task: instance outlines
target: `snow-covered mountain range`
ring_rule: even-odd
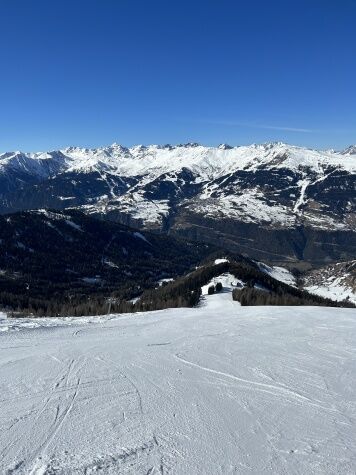
[[[182,145],[156,145],[127,148],[117,144],[102,148],[90,149],[72,147],[57,151],[38,153],[0,153],[0,210],[2,214],[24,209],[77,207],[90,214],[103,214],[111,219],[143,228],[169,232],[193,239],[207,241],[266,260],[277,262],[294,262],[310,260],[320,263],[353,258],[356,253],[356,145],[341,151],[319,151],[278,143],[233,147],[226,145],[212,148],[190,143]]]

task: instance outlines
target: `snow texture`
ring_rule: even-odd
[[[298,307],[242,307],[232,300],[229,291],[206,297],[198,308],[176,309],[134,315],[112,315],[100,318],[0,320],[0,386],[0,474],[169,474],[330,474],[352,474],[356,472],[356,373],[355,310],[345,309]]]
[[[264,272],[269,275],[275,279],[295,287],[297,286],[295,276],[287,269],[282,267],[276,266],[271,267],[259,261],[258,265],[261,271]]]
[[[0,153],[0,171],[9,168],[45,177],[58,172],[86,172],[96,170],[105,178],[106,173],[116,174],[122,176],[150,175],[151,179],[159,176],[163,173],[176,172],[186,168],[191,170],[203,179],[210,180],[224,175],[237,169],[253,169],[262,164],[272,165],[276,168],[287,168],[297,170],[301,167],[306,167],[318,173],[326,166],[334,166],[342,168],[351,172],[356,170],[355,155],[354,157],[355,146],[350,147],[342,152],[326,151],[319,151],[277,142],[225,148],[219,147],[208,147],[196,144],[188,144],[173,146],[163,146],[157,145],[126,147],[116,144],[106,147],[94,149],[71,147],[59,151],[30,153],[16,152]],[[287,157],[281,159],[286,153]]]
[[[215,259],[214,264],[217,265],[223,263],[228,262],[230,261],[226,258],[217,258],[219,259]]]
[[[356,277],[355,279],[356,260],[343,262],[335,263],[319,269],[315,269],[305,276],[304,283],[304,289],[311,293],[337,301],[348,300],[356,305]]]
[[[344,283],[344,277],[338,277],[322,283],[318,285],[310,285],[305,287],[305,290],[313,294],[336,301],[348,300],[356,305],[356,292],[351,288]]]

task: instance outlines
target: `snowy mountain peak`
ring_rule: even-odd
[[[195,148],[200,146],[200,144],[195,142],[187,142],[189,143],[179,144],[178,143],[177,147],[190,148]]]
[[[343,155],[356,155],[356,145],[351,145],[344,150],[340,152]]]
[[[262,260],[265,256],[266,244],[261,233],[252,229],[263,226],[277,233],[281,230],[282,234],[288,229],[288,237],[281,240],[281,254],[286,255],[286,247],[290,246],[289,252],[293,259],[305,255],[300,249],[298,229],[312,228],[322,232],[354,232],[348,239],[350,256],[354,256],[354,248],[356,172],[355,147],[350,147],[343,152],[319,151],[278,142],[232,147],[224,143],[217,147],[209,147],[193,143],[177,145],[139,145],[128,148],[116,143],[96,149],[72,147],[57,151],[34,153],[11,152],[0,155],[0,212],[5,213],[27,209],[50,208],[54,209],[79,208],[90,214],[108,215],[132,226],[167,230],[176,225],[178,231],[205,241],[209,232],[211,241],[224,244],[219,233],[226,233],[226,245],[235,250],[235,242],[240,242],[238,249],[250,253]],[[329,252],[313,247],[312,259],[330,258]],[[232,228],[231,237],[224,224],[228,219]],[[278,253],[274,248],[270,258],[275,260]],[[333,249],[333,258],[344,259]],[[196,231],[200,225],[202,230],[200,238]],[[345,238],[340,249],[345,249]]]
[[[273,142],[267,142],[261,145],[267,150],[279,147],[288,147],[288,145],[283,142],[277,141]]]
[[[228,150],[233,149],[233,147],[227,144],[223,143],[224,144],[220,144],[218,147],[218,149],[223,150]]]
[[[115,152],[121,152],[125,153],[129,151],[129,150],[127,147],[123,146],[122,145],[115,142],[111,145],[107,147],[102,148],[102,150],[105,150]],[[139,145],[138,147],[144,147],[143,145]]]
[[[222,144],[217,147],[208,147],[193,143],[174,145],[139,145],[128,148],[116,143],[109,146],[94,149],[77,147],[70,147],[57,151],[32,153],[12,152],[0,155],[0,173],[5,173],[10,169],[16,169],[20,172],[41,177],[64,172],[82,172],[86,173],[95,170],[119,176],[133,177],[145,175],[156,178],[163,174],[174,172],[180,172],[184,169],[190,170],[194,175],[198,175],[203,180],[214,180],[229,173],[233,173],[243,169],[253,170],[259,167],[280,168],[295,170],[302,168],[308,169],[320,174],[330,167],[343,169],[354,172],[356,168],[354,157],[356,146],[350,147],[341,153],[324,152],[290,145],[281,142],[263,143],[246,146],[233,147],[227,144]]]

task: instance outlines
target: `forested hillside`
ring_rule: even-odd
[[[173,238],[136,230],[123,225],[93,218],[75,210],[68,210],[64,212],[39,210],[38,211],[17,213],[0,217],[0,305],[5,308],[33,313],[38,315],[74,312],[105,313],[108,309],[108,296],[118,300],[127,300],[141,293],[146,288],[154,287],[160,279],[182,275],[200,263],[203,259],[214,251],[213,247],[205,244],[191,243]]]

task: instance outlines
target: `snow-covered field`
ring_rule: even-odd
[[[331,299],[335,301],[339,301],[348,300],[352,303],[356,304],[356,294],[353,289],[346,285],[343,278],[334,278],[319,285],[310,285],[305,287],[304,289],[313,294],[318,295],[322,297]]]
[[[356,470],[356,311],[352,309],[272,307],[240,307],[228,292],[206,297],[199,308],[169,310],[144,314],[73,320],[58,320],[0,322],[0,463],[0,473],[9,474],[172,474],[354,474]]]

